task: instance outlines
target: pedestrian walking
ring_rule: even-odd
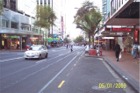
[[[132,47],[132,54],[133,58],[137,58],[138,54],[138,45],[136,44],[135,43]]]
[[[71,53],[73,50],[73,45],[71,45],[70,47]]]
[[[121,50],[120,46],[117,42],[114,48],[115,51],[115,55],[118,62],[119,61],[119,57]]]
[[[68,43],[66,46],[66,49],[68,49]]]

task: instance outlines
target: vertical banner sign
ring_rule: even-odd
[[[61,25],[62,35],[62,39],[63,37],[63,33],[64,27],[63,16],[61,16]]]
[[[136,29],[134,33],[134,41],[137,42],[138,42],[139,35],[139,31]]]

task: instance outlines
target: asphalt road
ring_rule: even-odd
[[[73,53],[69,50],[64,47],[49,49],[49,53],[48,58],[40,60],[25,60],[23,57],[24,52],[0,52],[0,93],[133,93],[127,84],[120,79],[109,67],[103,60],[102,58],[92,57],[88,57],[84,55],[84,48],[82,47],[76,47],[75,45]]]

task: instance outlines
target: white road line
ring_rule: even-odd
[[[78,54],[74,57],[74,58],[67,63],[56,75],[47,83],[46,82],[45,86],[40,89],[38,93],[43,93],[44,90],[57,78],[69,65],[77,58]]]
[[[1,63],[8,61],[15,60],[16,59],[20,59],[24,57],[19,57],[17,58],[8,59],[4,60],[0,60],[0,64]]]
[[[34,75],[39,72],[41,72],[41,71],[46,69],[51,66],[59,62],[62,62],[60,61],[67,57],[71,55],[71,54],[68,55],[62,58],[56,62],[54,62],[50,64],[46,65],[48,66],[43,67],[40,69],[32,73],[27,75],[27,76],[24,77],[19,80],[17,80],[17,81],[7,85],[7,86],[4,87],[4,89],[5,89],[14,85],[21,82],[22,81]],[[28,68],[33,67],[37,65],[38,65],[40,64],[36,64],[34,65],[33,65],[29,67],[26,68]],[[76,57],[76,56],[75,55],[75,57]],[[72,58],[72,60],[73,60],[73,59]],[[19,72],[19,71],[18,70],[18,72]],[[14,72],[14,74],[15,74],[15,73]]]
[[[64,53],[66,54],[60,54],[57,56],[53,58],[49,59],[48,60],[50,60],[60,57],[60,56],[68,54],[69,53]],[[44,62],[45,61],[48,59],[44,59],[44,60],[37,61],[36,63],[38,64]]]

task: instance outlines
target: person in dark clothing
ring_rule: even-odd
[[[114,48],[115,50],[115,56],[116,54],[117,61],[119,61],[119,57],[121,50],[120,46],[117,42]]]
[[[73,51],[73,46],[72,44],[70,48],[71,52]]]

